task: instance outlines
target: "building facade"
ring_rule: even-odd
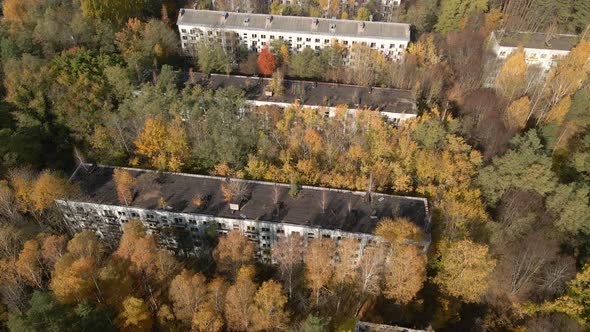
[[[74,199],[57,200],[56,203],[66,222],[73,231],[89,230],[95,232],[108,246],[115,248],[122,233],[123,225],[133,219],[142,221],[148,232],[155,236],[160,246],[182,255],[198,255],[207,238],[216,234],[221,235],[233,231],[239,231],[257,246],[256,256],[262,260],[268,260],[274,243],[282,236],[300,235],[306,242],[313,239],[331,239],[337,241],[344,238],[356,238],[359,243],[359,250],[380,239],[371,233],[381,217],[405,216],[428,230],[430,218],[426,199],[378,194],[371,194],[371,202],[365,199],[367,193],[303,186],[295,198],[291,196],[289,186],[280,184],[177,173],[167,173],[125,168],[137,181],[133,201],[128,205],[119,203],[112,177],[114,167],[81,164],[72,176],[71,181],[81,186],[83,195]],[[236,202],[223,200],[222,186],[229,181],[235,181],[249,187],[248,197]],[[198,207],[189,202],[198,196],[203,205]],[[165,207],[155,201],[166,201]],[[428,243],[420,244],[426,248]]]
[[[523,32],[493,31],[490,38],[492,50],[500,60],[504,60],[512,53],[522,47],[524,51],[527,64],[532,65],[537,65],[547,71],[553,67],[559,59],[568,55],[572,48],[576,45],[579,40],[579,36],[562,34],[552,35],[540,33]]]
[[[398,60],[402,59],[410,39],[410,25],[399,23],[371,22],[305,17],[281,16],[258,14],[185,9],[181,9],[177,22],[183,50],[191,52],[198,41],[204,39],[209,39],[221,42],[226,48],[230,49],[242,45],[251,51],[259,51],[275,40],[280,40],[286,43],[291,51],[295,52],[308,48],[319,50],[336,42],[344,47],[351,48],[355,45],[365,45],[382,53],[388,58]]]

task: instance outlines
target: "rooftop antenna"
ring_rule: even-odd
[[[87,172],[87,164],[84,157],[82,155],[77,147],[74,147],[74,153],[77,167],[83,167]]]
[[[373,174],[371,171],[368,183],[367,191],[367,195],[366,195],[368,202],[371,202],[371,198],[373,186]]]

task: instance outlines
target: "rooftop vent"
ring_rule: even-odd
[[[244,25],[247,26],[248,26],[250,22],[250,18],[248,17],[244,19]]]
[[[312,21],[312,26],[311,26],[313,30],[316,30],[319,24],[319,20],[316,18],[315,17]]]
[[[180,9],[180,16],[183,16],[185,12],[185,11],[184,7],[183,9]]]
[[[227,12],[225,12],[221,14],[220,19],[220,23],[225,23],[225,22],[227,19],[229,15],[229,13]]]
[[[330,32],[334,33],[336,28],[336,24],[330,24]]]
[[[270,15],[266,17],[266,26],[268,26],[272,23],[273,19],[273,17],[274,16]]]
[[[365,28],[365,22],[359,22],[358,25],[358,32],[364,32]]]

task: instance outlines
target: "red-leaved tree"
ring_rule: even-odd
[[[258,64],[259,70],[263,75],[268,76],[272,75],[276,67],[276,59],[274,55],[269,51],[268,47],[264,47],[260,52],[258,58]]]

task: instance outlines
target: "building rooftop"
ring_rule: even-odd
[[[545,49],[558,50],[570,50],[579,42],[579,36],[576,35],[560,34],[549,35],[544,33],[526,32],[494,31],[494,34],[500,46],[517,47],[522,46],[525,48]]]
[[[293,198],[289,193],[291,185],[236,179],[231,179],[233,186],[240,186],[246,198],[241,201],[241,208],[237,211],[231,209],[222,192],[222,187],[231,180],[227,178],[179,173],[161,172],[139,169],[125,168],[136,180],[134,196],[133,201],[128,204],[133,207],[156,210],[161,206],[161,200],[165,200],[165,210],[176,212],[209,215],[218,217],[287,223],[327,229],[338,229],[349,232],[362,233],[372,233],[379,220],[384,217],[406,217],[422,227],[427,229],[428,217],[427,202],[425,198],[406,197],[372,193],[370,202],[366,192],[360,192],[305,186],[301,186],[297,195]],[[113,177],[115,167],[83,164],[76,169],[70,180],[81,187],[81,197],[71,200],[110,205],[122,205],[118,200]],[[194,197],[200,197],[203,202],[199,208],[193,204]]]
[[[364,108],[386,112],[413,114],[417,114],[414,97],[411,90],[405,90],[385,88],[372,88],[360,86],[342,84],[292,80],[283,80],[285,91],[284,96],[266,96],[264,92],[271,81],[271,78],[265,78],[215,74],[208,75],[202,74],[196,74],[197,82],[203,86],[210,89],[226,88],[232,86],[244,91],[246,99],[250,100],[268,102],[293,103],[297,100],[301,105],[316,106],[325,106],[334,107],[338,105],[347,105],[349,109]]]
[[[185,9],[181,9],[178,18],[177,25],[192,26],[206,26],[212,28],[223,28],[263,30],[282,32],[313,34],[328,36],[346,36],[362,38],[369,38],[390,39],[409,41],[410,37],[410,25],[401,23],[367,22],[348,20],[316,18],[310,17],[282,16],[264,14],[242,13],[217,11]],[[359,24],[364,24],[363,28],[359,28]]]
[[[396,326],[381,324],[376,324],[367,322],[357,321],[355,328],[355,332],[426,332],[423,330],[419,330],[407,328]]]

